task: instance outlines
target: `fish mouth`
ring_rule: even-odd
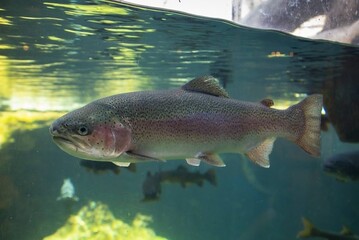
[[[78,147],[71,139],[60,136],[53,136],[52,138],[55,143],[61,148],[65,147],[67,148],[71,148],[75,150],[77,150]]]
[[[60,149],[69,154],[72,156],[83,159],[93,160],[97,160],[96,158],[92,158],[89,154],[92,150],[87,144],[79,139],[72,137],[57,136],[53,136],[52,138],[55,143]]]

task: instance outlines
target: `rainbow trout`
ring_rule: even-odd
[[[173,159],[186,159],[188,164],[198,166],[202,161],[215,166],[226,166],[217,154],[226,152],[231,153],[244,153],[249,159],[263,167],[270,167],[268,155],[272,152],[273,143],[277,137],[282,137],[294,142],[311,155],[320,156],[320,121],[322,105],[322,95],[316,94],[309,96],[299,103],[284,110],[270,108],[272,102],[268,100],[257,103],[247,102],[231,99],[215,78],[208,76],[194,79],[178,89],[168,90],[142,91],[111,96],[94,101],[83,107],[68,113],[52,123],[50,131],[54,141],[61,149],[69,154],[82,159],[98,161],[109,161],[121,166],[126,166],[134,162],[146,162],[152,160],[162,161]]]

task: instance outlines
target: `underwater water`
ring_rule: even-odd
[[[140,213],[152,218],[147,227],[163,238],[176,240],[187,239],[270,239],[281,240],[296,239],[297,233],[303,229],[302,218],[306,217],[319,228],[338,233],[344,224],[359,235],[359,184],[355,181],[343,182],[325,173],[322,166],[326,159],[336,154],[359,150],[359,98],[359,47],[302,39],[277,32],[246,28],[222,21],[123,5],[108,1],[36,1],[14,0],[0,2],[0,239],[41,239],[54,233],[63,226],[68,219],[91,201],[105,203],[116,219],[129,223]],[[251,163],[246,157],[235,154],[221,154],[227,166],[223,168],[213,168],[217,185],[213,185],[202,175],[214,167],[204,164],[199,167],[187,166],[183,160],[137,164],[135,169],[118,168],[99,171],[84,167],[81,161],[60,150],[52,141],[48,129],[51,122],[63,114],[98,98],[114,94],[143,90],[176,88],[199,75],[212,75],[218,78],[232,98],[250,101],[259,101],[266,98],[274,99],[274,107],[285,108],[313,93],[323,93],[324,103],[320,158],[312,157],[292,143],[282,139],[277,140],[270,156],[271,166],[268,170]],[[153,173],[170,172],[172,181],[161,182],[161,191],[157,200],[143,201],[143,184],[149,171]],[[57,200],[65,178],[70,178],[79,200],[69,203]],[[177,169],[182,164],[191,172],[201,171],[195,177],[205,182],[201,186],[192,178],[180,179]],[[189,185],[180,185],[184,180]]]

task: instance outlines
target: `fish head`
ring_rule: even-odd
[[[350,165],[346,164],[348,163],[344,161],[341,161],[341,159],[335,158],[331,158],[327,160],[326,160],[323,165],[323,170],[329,175],[341,182],[349,182],[350,180],[350,175],[349,173],[350,169]]]
[[[131,142],[131,131],[129,127],[122,123],[111,106],[105,104],[93,102],[83,107],[68,113],[53,122],[50,127],[49,130],[55,143],[57,144],[59,148],[71,155],[82,159],[100,161],[109,161],[118,157],[129,149]]]

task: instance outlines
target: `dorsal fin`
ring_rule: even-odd
[[[215,78],[211,76],[201,76],[190,81],[182,87],[183,90],[192,91],[208,94],[220,97],[230,98],[227,92],[220,86],[218,80]]]

